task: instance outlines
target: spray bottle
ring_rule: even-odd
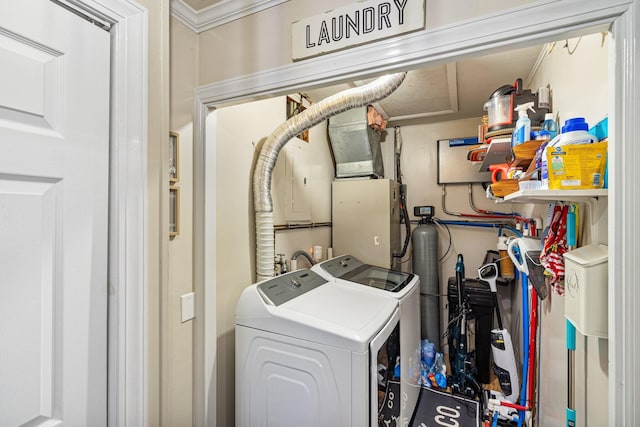
[[[530,110],[535,113],[535,111],[533,108],[534,102],[528,102],[517,106],[514,110],[518,112],[519,117],[516,123],[516,126],[512,138],[512,146],[518,145],[530,140],[531,128],[531,121],[528,116],[527,110],[531,109]]]

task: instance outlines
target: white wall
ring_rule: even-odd
[[[561,125],[567,118],[584,117],[591,127],[608,115],[609,97],[611,93],[608,75],[608,45],[611,35],[604,37],[600,34],[595,34],[588,37],[559,41],[549,46],[550,51],[532,80],[531,87],[551,86],[553,112],[559,116]],[[565,421],[567,374],[564,311],[564,297],[552,293],[541,305],[540,358],[539,412],[542,425],[559,425]],[[608,344],[606,339],[582,336],[577,333],[576,354],[576,405],[579,420],[588,420],[590,425],[608,425],[608,396],[606,392],[608,384]],[[606,225],[598,231],[599,242],[607,244]]]
[[[291,0],[280,5],[209,30],[200,34],[200,81],[202,85],[268,69],[291,63],[291,23],[301,19],[317,15],[333,9],[354,3],[354,0],[325,0],[321,1]],[[448,25],[532,2],[532,0],[488,0],[464,1],[462,8],[458,5],[452,7],[450,0],[426,0],[426,28],[430,29]]]
[[[138,2],[148,11],[148,56],[148,97],[147,172],[147,198],[145,208],[147,212],[147,262],[146,279],[148,286],[146,306],[147,349],[146,355],[147,369],[147,422],[149,426],[159,426],[163,417],[171,418],[161,405],[162,400],[167,401],[168,395],[163,381],[170,370],[169,359],[160,359],[164,349],[162,345],[167,342],[165,337],[160,336],[166,332],[166,306],[161,305],[166,297],[168,278],[168,171],[165,167],[168,158],[167,141],[169,129],[169,0],[142,0]]]
[[[179,207],[179,234],[168,241],[168,283],[163,298],[163,316],[165,328],[163,335],[163,358],[166,371],[162,381],[165,386],[163,402],[163,422],[170,425],[193,425],[193,320],[181,322],[181,296],[193,291],[192,249],[193,245],[193,131],[192,127],[193,105],[193,88],[197,83],[197,36],[189,29],[177,21],[172,19],[170,23],[171,38],[170,63],[170,130],[177,133],[179,140],[179,181],[174,184],[180,191]]]

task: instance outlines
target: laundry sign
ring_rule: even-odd
[[[425,27],[425,0],[370,0],[359,2],[292,23],[292,60],[298,60],[331,52],[422,29]]]

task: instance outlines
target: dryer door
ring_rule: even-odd
[[[400,371],[400,313],[397,309],[389,321],[370,343],[370,415],[370,427],[385,426],[385,421],[391,421],[395,424],[401,415],[401,400],[399,395]]]

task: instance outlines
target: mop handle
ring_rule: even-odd
[[[529,307],[529,301],[528,278],[527,274],[521,274],[522,298],[522,316],[523,320],[522,329],[523,334],[522,341],[523,345],[522,376],[523,377],[521,386],[520,397],[520,406],[527,407],[527,385],[529,354]],[[520,410],[518,420],[517,426],[520,427],[524,424],[525,410]]]
[[[530,328],[529,339],[529,354],[528,377],[528,399],[530,408],[534,408],[535,404],[535,372],[536,352],[537,342],[536,338],[537,333],[538,311],[538,296],[534,286],[531,290]]]
[[[576,209],[576,205],[570,204],[568,209],[567,218],[566,233],[567,245],[569,249],[574,249],[577,245],[577,238]]]
[[[455,272],[457,288],[458,296],[458,303],[460,307],[463,307],[463,298],[465,297],[464,288],[464,282],[465,276],[463,256],[462,254],[458,254],[457,260],[455,268]]]
[[[576,328],[567,318],[566,323],[566,345],[568,352],[568,397],[568,405],[566,411],[566,427],[576,427],[576,410],[574,409],[574,377],[574,357],[576,346]]]
[[[490,263],[482,266],[478,269],[478,275],[481,280],[488,283],[491,291],[499,328],[501,331],[503,328],[503,326],[498,303],[497,291],[496,282],[498,267],[496,263]],[[483,274],[488,268],[492,269],[488,271],[492,271],[495,273],[488,278]]]
[[[568,374],[568,394],[567,398],[568,404],[566,412],[566,427],[576,427],[576,417],[574,389],[575,350],[576,348],[576,328],[567,318],[566,323],[566,338]],[[567,227],[566,231],[567,245],[569,250],[574,249],[577,245],[577,241],[576,212],[577,206],[572,203],[569,207],[567,215]]]
[[[497,293],[493,292],[492,293],[493,297],[493,301],[495,308],[495,312],[497,317],[498,327],[501,331],[503,329],[503,325],[502,320],[499,309],[499,304],[497,296]]]

